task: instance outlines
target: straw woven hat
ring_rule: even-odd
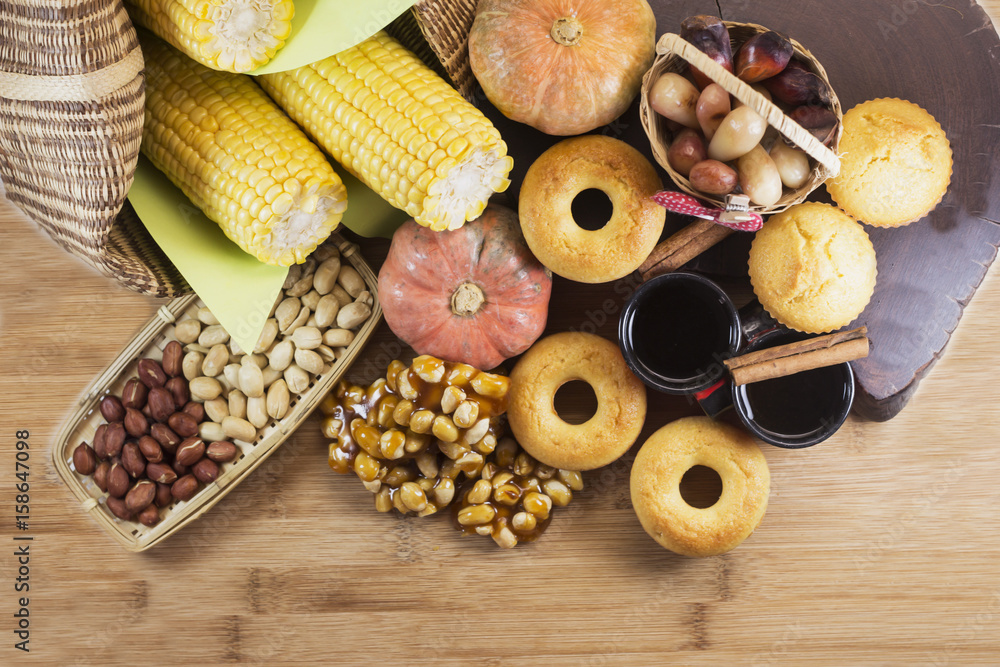
[[[144,98],[143,61],[134,29],[120,0],[13,0],[0,4],[0,176],[9,199],[40,225],[63,247],[135,291],[168,297],[190,290],[151,238],[129,205],[122,208],[134,174],[141,138]]]

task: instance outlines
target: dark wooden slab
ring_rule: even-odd
[[[857,411],[869,419],[888,420],[901,410],[944,349],[1000,246],[1000,54],[1000,40],[984,10],[971,0],[954,0],[942,3],[851,0],[835,3],[728,0],[713,2],[651,0],[658,19],[658,34],[678,30],[681,20],[694,13],[721,14],[724,19],[759,23],[794,36],[815,54],[825,66],[845,109],[875,97],[899,97],[919,103],[941,122],[951,140],[956,160],[952,186],[942,204],[926,219],[898,230],[868,229],[878,253],[879,277],[875,295],[858,322],[867,325],[874,345],[870,358],[854,364],[860,390]],[[596,331],[613,339],[616,316],[599,317],[593,312],[617,311],[632,286],[624,281],[603,287],[556,284],[550,328],[583,326],[597,318]],[[506,119],[482,98],[482,106],[506,139],[516,163],[505,202],[515,208],[520,182],[533,160],[558,140]],[[745,281],[748,238],[742,234],[691,263],[698,270]],[[597,131],[629,142],[650,155],[635,106],[618,121]],[[685,219],[670,217],[666,233],[685,225]],[[812,198],[829,202],[823,188]],[[673,185],[661,170],[666,185]]]

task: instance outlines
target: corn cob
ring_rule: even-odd
[[[396,207],[408,212],[418,223],[436,230],[453,230],[481,215],[491,194],[507,189],[512,162],[498,131],[483,114],[385,32],[381,32],[366,41],[329,58],[298,69],[259,77],[262,87],[339,163]]]
[[[247,72],[268,62],[283,45],[290,32],[294,6],[292,0],[126,0],[131,18],[202,64],[213,69],[235,72]]]
[[[241,248],[265,263],[282,266],[301,262],[334,230],[347,206],[346,189],[324,155],[248,76],[208,70],[147,33],[141,35],[146,67],[146,103],[141,151]]]

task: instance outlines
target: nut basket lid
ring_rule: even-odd
[[[0,176],[8,199],[44,228],[60,245],[135,291],[170,297],[190,289],[159,249],[130,208],[122,208],[131,185],[140,146],[144,103],[143,59],[134,30],[121,1],[72,0],[58,5],[42,0],[25,0],[0,4]]]

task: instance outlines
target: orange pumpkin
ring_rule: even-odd
[[[624,112],[638,93],[643,75],[653,62],[656,30],[655,17],[646,0],[480,0],[469,38],[470,65],[488,99],[506,116],[552,135],[578,135],[609,123]]]
[[[522,235],[517,215],[509,209],[491,204],[480,218],[455,231],[435,232],[410,220],[395,232],[388,255],[379,273],[379,296],[386,322],[394,333],[420,354],[429,354],[446,360],[465,363],[481,369],[492,369],[506,359],[525,351],[545,329],[552,282],[551,275],[531,253]]]

